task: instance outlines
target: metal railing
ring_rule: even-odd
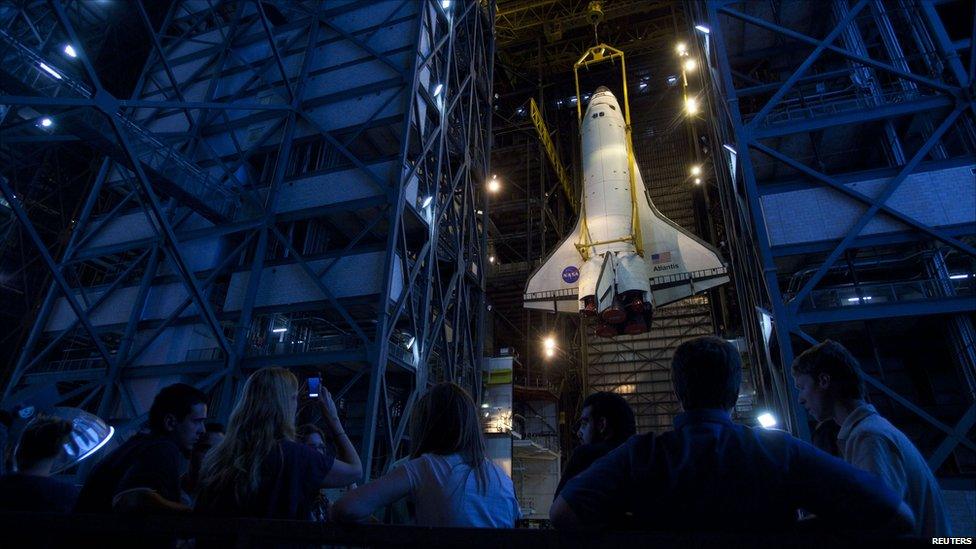
[[[942,282],[936,279],[919,280],[872,284],[848,285],[814,290],[802,301],[800,309],[805,311],[831,309],[854,306],[909,302],[948,297],[940,290]],[[950,280],[957,296],[969,296],[976,295],[976,277],[970,276],[964,279]]]

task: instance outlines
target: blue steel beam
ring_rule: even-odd
[[[55,286],[52,285],[48,290],[23,349],[19,355],[12,375],[4,393],[4,400],[6,400],[14,389],[16,383],[33,353],[34,348],[43,331],[44,325],[56,299]],[[87,228],[88,222],[107,177],[111,163],[106,159],[103,160],[88,197],[85,202],[79,217],[79,222],[74,226],[64,253],[64,258],[70,258],[76,247],[78,239]]]
[[[233,357],[232,349],[223,332],[213,310],[200,289],[193,273],[189,268],[182,254],[177,237],[165,214],[132,146],[127,137],[118,118],[114,116],[109,111],[104,114],[111,123],[118,139],[130,161],[132,170],[136,173],[136,182],[147,197],[147,204],[155,222],[154,229],[160,232],[166,241],[163,249],[172,262],[201,311],[215,338],[229,358]]]
[[[846,126],[878,120],[897,118],[916,113],[952,108],[957,102],[954,98],[943,96],[934,96],[926,98],[897,103],[893,103],[869,107],[863,106],[844,112],[808,118],[796,121],[766,125],[749,130],[751,138],[755,140],[776,138],[801,133],[808,133],[839,126]]]
[[[896,245],[911,242],[920,242],[928,239],[923,233],[904,231],[890,233],[876,234],[860,236],[854,240],[851,246],[853,248]],[[784,257],[798,255],[824,253],[832,251],[840,241],[840,238],[834,239],[772,247],[774,257]],[[943,234],[954,238],[966,236],[976,233],[976,224],[969,223],[950,227],[942,227],[938,230]]]
[[[790,334],[793,323],[790,312],[783,299],[777,276],[777,271],[768,237],[768,232],[765,220],[761,214],[762,210],[754,170],[749,152],[750,138],[739,108],[739,100],[734,87],[729,62],[724,53],[720,53],[717,57],[723,85],[736,141],[736,149],[741,152],[737,157],[746,187],[746,194],[754,232],[759,251],[763,280],[770,302],[762,304],[771,307],[776,324],[776,334],[781,365],[792,364],[794,356]],[[707,9],[710,32],[717,45],[725,43],[717,6],[709,2]],[[797,408],[794,427],[797,435],[806,440],[811,439],[805,411],[801,408]],[[789,397],[795,401],[797,393],[790,376],[783,376]]]
[[[825,49],[838,54],[852,61],[866,65],[941,91],[955,95],[957,89],[942,82],[911,73],[899,70],[891,65],[866,57],[858,55],[828,43],[824,45]],[[818,47],[822,45],[824,41],[813,38],[784,27],[743,13],[729,8],[724,7],[720,9],[721,13],[754,25]]]
[[[0,176],[0,190],[31,241],[37,249],[43,261],[50,271],[57,285],[63,294],[65,299],[92,339],[93,343],[106,363],[110,365],[114,362],[99,333],[92,324],[85,311],[78,302],[72,289],[65,279],[59,267],[50,254],[36,230],[7,181],[4,177]]]
[[[976,248],[949,236],[897,210],[877,201],[873,198],[854,189],[779,152],[758,142],[753,142],[752,147],[812,178],[823,183],[833,189],[872,207],[876,206],[882,212],[906,224],[971,256],[976,257]]]
[[[797,325],[822,324],[903,317],[918,317],[930,315],[956,314],[976,311],[976,297],[969,295],[949,298],[936,298],[914,301],[845,306],[834,308],[818,310],[806,310],[800,309],[795,315]]]
[[[936,449],[926,462],[933,471],[938,469],[956,446],[962,444],[975,451],[976,447],[966,436],[969,431],[976,422],[976,403],[973,403],[941,444]]]
[[[752,130],[759,126],[770,112],[792,88],[795,83],[799,80],[820,56],[841,34],[861,10],[868,5],[868,0],[859,0],[855,5],[823,40],[819,41],[814,50],[780,87],[761,109],[746,125],[747,130]]]
[[[796,295],[789,306],[791,312],[796,313],[800,303],[819,282],[830,268],[850,246],[864,228],[875,216],[880,210],[880,205],[885,203],[909,174],[913,173],[918,164],[923,160],[929,151],[952,125],[962,112],[962,108],[958,107],[947,116],[905,166],[900,171],[896,177],[886,182],[880,194],[874,199],[874,203],[858,219],[854,226],[850,228],[842,241],[831,253],[814,274],[804,285]]]

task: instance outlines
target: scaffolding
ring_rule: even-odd
[[[810,437],[805,411],[797,405],[789,368],[797,353],[829,336],[855,348],[876,404],[917,442],[932,469],[945,478],[976,472],[972,428],[976,421],[976,365],[972,335],[976,221],[974,105],[971,94],[974,72],[971,30],[972,6],[965,2],[834,0],[820,17],[808,3],[783,11],[777,5],[720,1],[687,4],[696,24],[694,52],[706,76],[712,167],[719,186],[746,337],[751,347],[756,387],[794,433]],[[966,41],[950,36],[951,10],[961,10]],[[912,343],[926,332],[935,336],[919,360],[910,355]]]
[[[430,383],[452,379],[479,397],[484,324],[485,234],[478,211],[488,208],[482,188],[489,168],[494,5],[476,0],[366,3],[270,2],[174,2],[159,25],[152,24],[141,1],[125,7],[139,11],[151,37],[150,52],[131,99],[115,98],[104,85],[92,44],[99,37],[80,28],[79,14],[94,8],[83,2],[31,2],[3,11],[0,51],[5,154],[34,141],[84,140],[101,166],[60,255],[51,254],[19,197],[28,182],[14,173],[0,179],[1,194],[54,277],[4,393],[4,406],[25,403],[83,406],[110,420],[123,435],[134,432],[145,419],[155,390],[175,381],[189,382],[211,394],[211,415],[225,420],[248,373],[264,366],[286,367],[301,377],[321,375],[338,402],[348,431],[361,451],[367,478],[383,473],[404,453],[405,432],[413,404]]]

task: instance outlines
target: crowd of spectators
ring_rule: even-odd
[[[441,383],[430,387],[414,406],[409,428],[410,452],[386,474],[358,486],[367,475],[329,391],[323,386],[311,399],[291,370],[265,367],[249,376],[225,426],[209,421],[207,394],[182,382],[164,388],[154,397],[145,428],[105,455],[97,457],[80,489],[52,477],[52,466],[73,429],[71,422],[42,414],[31,420],[10,452],[15,469],[0,476],[0,511],[123,514],[175,514],[360,523],[381,520],[379,510],[406,499],[414,525],[430,527],[514,528],[521,515],[511,478],[487,456],[479,410],[469,394],[457,384]],[[585,399],[576,431],[581,443],[567,463],[550,510],[551,525],[560,529],[640,529],[694,531],[788,530],[803,522],[834,531],[870,531],[907,534],[925,538],[950,536],[950,527],[937,481],[912,442],[866,402],[858,363],[844,347],[830,340],[801,354],[791,367],[800,403],[817,422],[817,448],[781,430],[756,428],[731,421],[742,377],[739,353],[728,342],[711,336],[683,342],[672,357],[672,384],[683,409],[669,432],[636,434],[634,414],[625,400],[615,393],[594,393]],[[296,426],[300,402],[307,399],[320,409],[320,421]],[[330,503],[325,489],[341,489]],[[156,544],[170,545],[176,540],[155,540]]]

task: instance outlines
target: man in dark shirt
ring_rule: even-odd
[[[149,433],[135,435],[102,460],[89,475],[80,494],[76,511],[82,513],[137,512],[155,513],[164,512],[189,512],[191,508],[181,503],[180,478],[186,460],[200,436],[204,433],[207,416],[206,395],[192,386],[184,384],[175,384],[162,389],[155,398],[149,413]]]
[[[636,435],[568,483],[549,511],[556,528],[578,528],[602,526],[629,515],[634,526],[645,529],[734,531],[786,529],[794,526],[799,508],[815,513],[823,522],[839,527],[866,530],[907,531],[912,525],[911,511],[874,476],[858,470],[781,431],[755,429],[731,423],[730,411],[735,404],[741,379],[741,361],[734,347],[721,339],[709,337],[686,341],[676,350],[672,363],[672,383],[685,412],[676,417],[674,430],[660,435]]]
[[[67,513],[72,510],[78,495],[78,490],[74,485],[51,478],[52,467],[72,431],[72,423],[62,419],[44,416],[40,416],[31,421],[22,434],[15,453],[18,472],[0,476],[0,510],[5,511],[32,512],[50,512]]]
[[[583,444],[573,452],[564,470],[555,494],[559,495],[567,481],[584,471],[594,462],[625,442],[629,437],[634,435],[636,431],[634,414],[628,403],[619,394],[607,392],[597,392],[589,396],[584,400],[577,433]]]

